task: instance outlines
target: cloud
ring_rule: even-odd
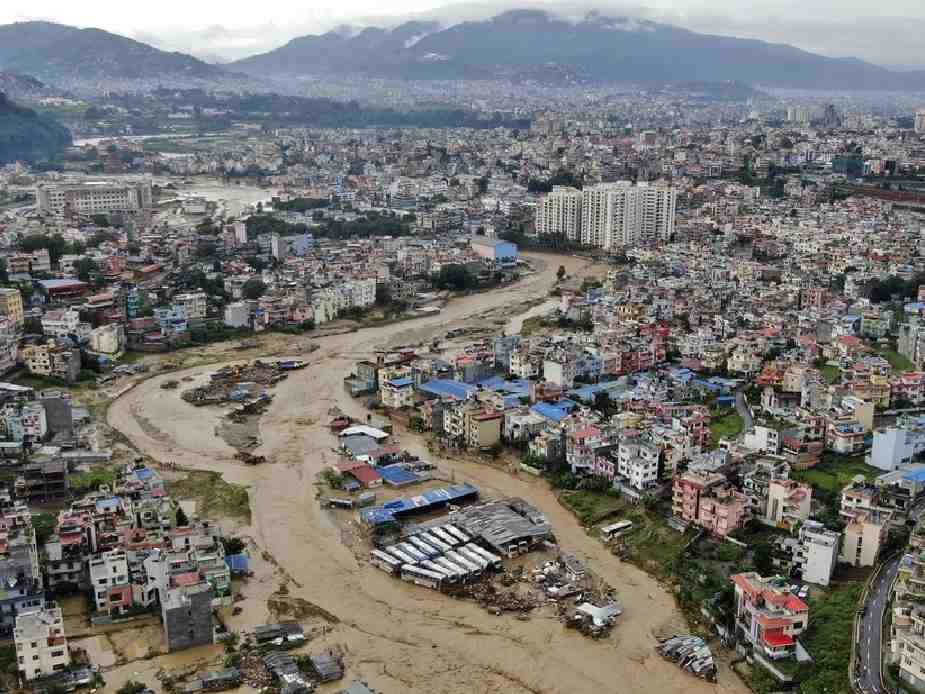
[[[870,15],[872,11],[882,9],[856,0],[819,0],[811,4],[802,0],[759,0],[745,4],[738,0],[650,0],[646,5],[614,2],[559,2],[539,0],[464,3],[442,6],[416,13],[364,14],[349,0],[346,4],[316,8],[298,7],[289,21],[230,27],[215,24],[192,30],[182,27],[152,30],[148,28],[129,32],[133,37],[161,47],[190,53],[234,59],[271,50],[299,36],[323,33],[342,25],[391,27],[408,20],[436,21],[445,26],[465,21],[483,20],[509,9],[544,9],[569,21],[580,21],[592,11],[605,16],[642,19],[673,24],[699,32],[785,43],[833,57],[856,57],[882,65],[925,66],[925,57],[921,52],[921,36],[925,35],[925,4],[918,0],[891,0],[889,10],[893,15]]]

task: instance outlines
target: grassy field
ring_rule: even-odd
[[[194,499],[197,503],[196,516],[210,518],[230,517],[239,519],[246,523],[250,523],[251,514],[247,489],[242,486],[230,484],[224,481],[218,472],[191,471],[187,478],[168,483],[168,492],[178,499]]]
[[[791,478],[808,483],[830,494],[839,494],[843,488],[849,484],[856,475],[860,474],[869,480],[882,473],[882,471],[864,463],[864,456],[844,456],[825,452],[820,463],[814,467],[806,470],[794,470],[791,474]]]
[[[561,499],[562,503],[573,511],[583,526],[591,526],[599,523],[613,516],[624,513],[627,505],[620,497],[605,493],[583,490],[563,492]]]
[[[715,447],[721,439],[733,439],[741,433],[744,427],[744,423],[742,418],[735,410],[723,415],[712,419],[710,427],[711,429],[711,441]]]
[[[112,466],[100,465],[87,472],[78,473],[70,476],[69,481],[70,489],[79,494],[83,494],[97,490],[101,484],[112,485],[118,477],[117,466]]]

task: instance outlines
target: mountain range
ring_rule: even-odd
[[[49,22],[29,21],[0,26],[0,70],[20,74],[27,74],[49,82],[61,82],[73,79],[166,79],[174,75],[201,78],[229,77],[228,72],[186,54],[163,51],[141,42],[94,28],[83,29]]]
[[[382,77],[434,78],[482,78],[542,76],[543,71],[596,82],[738,81],[769,86],[814,89],[878,89],[901,90],[925,88],[925,72],[895,72],[853,58],[837,59],[813,54],[788,45],[705,34],[651,21],[591,13],[579,22],[569,21],[540,10],[512,10],[483,21],[467,21],[445,28],[432,23],[408,22],[393,29],[367,28],[357,33],[338,31],[297,38],[275,50],[231,63],[230,68],[254,75],[359,74]]]
[[[0,27],[0,71],[31,75],[50,83],[75,79],[90,80],[143,78],[168,83],[172,75],[217,80],[246,75],[276,78],[310,75],[385,77],[399,79],[534,79],[547,82],[626,83],[649,84],[734,81],[754,85],[822,90],[925,90],[925,71],[894,71],[852,58],[829,58],[788,45],[699,33],[667,24],[626,17],[610,17],[593,11],[579,21],[566,20],[540,10],[510,10],[487,20],[462,22],[446,27],[434,22],[410,21],[393,28],[343,29],[295,38],[279,48],[225,65],[213,65],[182,53],[163,51],[146,44],[98,29],[82,29],[45,22],[23,22]]]

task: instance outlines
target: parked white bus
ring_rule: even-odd
[[[428,558],[427,556],[413,545],[407,542],[404,542],[397,545],[399,549],[415,559],[414,563],[418,563]]]
[[[416,537],[418,537],[425,542],[438,549],[442,553],[449,551],[452,547],[438,538],[435,534],[427,533],[423,533]]]
[[[409,564],[407,564],[401,567],[401,579],[419,585],[435,589],[439,589],[443,581],[444,575]]]
[[[490,564],[493,570],[497,571],[502,569],[502,559],[498,556],[473,543],[464,546],[487,560]]]
[[[459,548],[456,551],[466,558],[480,566],[483,571],[488,571],[491,567],[491,563],[485,558],[475,552],[467,545]]]
[[[390,546],[385,549],[385,551],[400,560],[404,564],[413,564],[417,562],[414,558],[395,546]]]
[[[432,561],[426,561],[421,564],[421,567],[439,574],[443,576],[446,583],[456,583],[459,577],[456,572],[452,572],[448,569]]]
[[[455,551],[447,553],[446,557],[455,563],[459,564],[469,570],[471,576],[481,576],[482,570],[481,565],[474,562]]]
[[[431,559],[443,553],[438,549],[429,544],[417,536],[411,536],[409,541],[413,546],[426,555],[427,559]]]
[[[451,524],[446,525],[442,526],[444,530],[459,539],[463,543],[470,542],[470,538],[466,533],[459,529],[455,526]]]
[[[398,574],[403,563],[402,561],[391,555],[378,549],[375,549],[370,551],[370,560],[372,564],[384,571],[391,574]]]
[[[471,573],[468,568],[453,562],[445,556],[434,559],[434,562],[441,566],[446,568],[446,570],[456,574],[459,580],[467,581],[469,578]]]
[[[431,533],[437,538],[447,545],[447,550],[459,544],[459,539],[447,532],[442,528],[432,528],[428,531]]]

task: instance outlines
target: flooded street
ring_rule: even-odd
[[[686,629],[672,598],[653,578],[614,557],[558,503],[544,480],[516,477],[497,467],[441,457],[427,451],[425,439],[404,432],[398,437],[402,446],[433,461],[458,482],[472,482],[487,496],[522,496],[547,514],[563,548],[588,560],[593,570],[615,587],[626,612],[608,639],[594,641],[564,628],[557,619],[535,616],[526,621],[492,615],[477,605],[397,581],[355,557],[348,531],[316,499],[315,475],[335,459],[335,441],[326,426],[332,406],[358,417],[366,415],[361,402],[351,399],[341,384],[354,362],[385,346],[428,340],[457,325],[494,322],[518,331],[524,318],[549,311],[556,303],[548,300],[517,316],[515,306],[546,297],[556,280],[556,268],[563,263],[570,274],[604,274],[605,266],[587,267],[587,260],[563,256],[530,256],[542,270],[507,288],[453,300],[439,315],[317,339],[320,349],[300,357],[311,363],[276,386],[274,400],[260,423],[261,446],[255,451],[271,461],[252,468],[231,459],[234,452],[215,432],[220,411],[190,406],[174,391],[160,389],[160,383],[179,374],[152,377],[113,402],[107,421],[150,457],[196,469],[219,471],[227,481],[248,486],[253,521],[240,532],[252,540],[257,578],[245,584],[242,616],[232,626],[247,629],[272,618],[267,603],[282,583],[287,586],[289,601],[299,600],[334,617],[310,650],[335,647],[344,652],[348,681],[359,678],[383,693],[471,694],[477,692],[587,694],[606,692],[746,692],[736,675],[724,667],[715,686],[692,677],[654,653],[655,636]],[[136,672],[144,673],[147,685],[161,658],[126,665],[106,674],[112,691]],[[218,368],[214,363],[178,373],[193,378]],[[334,691],[340,687],[328,685],[321,691]]]

